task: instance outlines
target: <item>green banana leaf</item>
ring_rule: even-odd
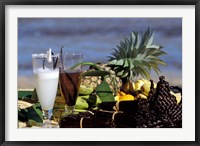
[[[18,91],[18,99],[21,100],[26,99],[30,99],[32,96],[32,92],[34,91]]]
[[[37,92],[36,94],[36,89],[32,90],[34,91],[18,91],[18,100],[27,101],[25,102],[33,103],[37,103],[38,101]]]
[[[113,93],[110,88],[108,84],[105,79],[104,79],[101,84],[98,85],[96,89],[96,92],[102,102],[111,102],[115,101]]]
[[[29,122],[29,124],[27,125],[31,126],[31,123],[38,123],[38,125],[41,125],[43,122],[42,112],[41,107],[39,103],[38,103],[36,104],[35,104],[32,106],[25,109],[18,109],[18,120],[22,122]]]

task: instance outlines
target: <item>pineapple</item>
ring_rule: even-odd
[[[98,63],[97,65],[101,70],[110,72],[110,75],[107,75],[105,78],[106,82],[108,83],[111,90],[115,95],[118,91],[119,91],[122,84],[122,82],[120,78],[116,76],[116,74],[112,69],[111,71],[111,67],[110,67],[106,64]],[[95,89],[100,83],[101,85],[102,80],[101,76],[83,76],[81,80],[81,84],[84,85],[89,85],[93,87]],[[96,68],[94,67],[90,67],[90,70],[95,70]]]
[[[154,44],[152,44],[153,42],[155,31],[150,31],[149,27],[142,36],[139,33],[134,31],[130,33],[130,37],[124,37],[124,41],[120,41],[120,45],[118,45],[112,50],[114,50],[109,57],[109,65],[116,73],[116,75],[122,79],[123,84],[122,88],[126,88],[133,80],[135,77],[140,75],[144,77],[145,78],[150,79],[150,72],[152,69],[158,74],[160,71],[158,65],[167,65],[164,61],[159,58],[159,56],[166,54],[162,49],[164,47]]]

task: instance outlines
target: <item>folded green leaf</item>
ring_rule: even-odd
[[[18,99],[22,100],[25,99],[30,99],[32,95],[32,92],[34,91],[18,91]]]
[[[28,116],[29,121],[30,119],[35,121],[39,123],[43,123],[43,119],[41,107],[39,103],[36,104],[32,106],[33,107],[28,108],[28,115],[27,113]]]
[[[22,122],[24,122],[28,121],[28,115],[27,117],[28,110],[26,109],[18,109],[18,120]]]
[[[102,102],[115,101],[113,94],[108,84],[105,79],[104,79],[101,84],[98,85],[96,89],[96,92]]]
[[[34,105],[25,109],[18,109],[18,120],[24,122],[28,122],[26,121],[32,120],[38,123],[43,123],[43,119],[41,107],[39,103],[38,103]]]

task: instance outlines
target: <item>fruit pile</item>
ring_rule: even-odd
[[[129,37],[124,37],[116,47],[108,58],[109,58],[107,64],[99,63],[92,67],[90,67],[82,77],[81,84],[79,91],[79,96],[76,103],[76,109],[77,107],[88,110],[94,114],[89,114],[85,120],[85,127],[89,127],[93,125],[95,127],[110,127],[121,127],[146,127],[150,128],[157,127],[182,127],[182,106],[181,95],[175,94],[168,83],[162,75],[157,84],[150,80],[151,70],[153,70],[159,75],[160,70],[158,66],[167,64],[159,57],[166,54],[162,49],[161,45],[154,44],[153,41],[155,35],[155,31],[152,31],[148,28],[145,32],[141,34],[132,30]],[[81,117],[77,115],[64,117],[60,120],[61,126],[66,125],[63,127],[73,126],[65,124],[66,119],[74,118],[78,121],[84,117],[83,115],[87,113],[81,113]],[[138,75],[144,78],[133,82]],[[97,74],[99,70],[103,74]],[[79,128],[79,125],[74,126]],[[92,71],[94,71],[92,75]]]
[[[160,76],[156,89],[152,80],[150,80],[150,90],[147,98],[142,98],[130,99],[135,96],[130,94],[126,94],[120,91],[120,94],[125,94],[120,96],[126,99],[120,101],[115,104],[112,103],[104,103],[104,105],[100,105],[99,109],[92,110],[88,112],[84,112],[76,115],[70,115],[60,119],[60,128],[75,127],[80,127],[80,121],[82,121],[82,126],[86,128],[90,128],[94,127],[99,128],[154,128],[182,128],[182,99],[178,104],[175,96],[173,95],[168,82],[164,80],[164,76]],[[118,106],[115,111],[112,110],[108,111],[110,107],[111,110],[114,105],[114,107]],[[76,121],[72,123],[68,121]],[[84,123],[82,120],[80,119],[84,119]],[[107,108],[105,106],[107,104]]]

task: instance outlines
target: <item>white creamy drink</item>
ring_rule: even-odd
[[[48,49],[47,53],[36,54],[32,54],[33,72],[35,80],[36,90],[38,97],[42,110],[43,119],[43,123],[42,127],[45,128],[52,128],[51,122],[51,118],[53,114],[52,111],[54,104],[56,96],[58,86],[59,72],[59,54],[54,55],[54,54],[55,53],[51,52],[51,48]]]
[[[53,109],[53,106],[55,101],[57,90],[58,85],[59,71],[58,69],[52,69],[44,68],[46,69],[40,68],[38,68],[34,70],[34,74],[36,86],[37,93],[39,100],[39,101],[41,105],[43,110],[48,110]]]

